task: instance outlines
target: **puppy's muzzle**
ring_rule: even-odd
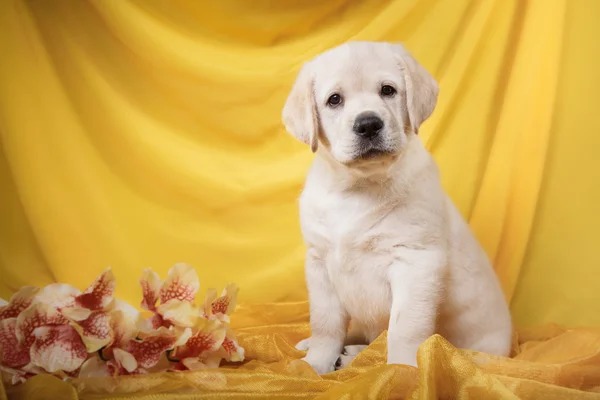
[[[384,127],[384,122],[378,115],[373,112],[362,112],[357,116],[354,123],[353,128],[354,133],[363,139],[372,140],[379,136],[380,133]]]

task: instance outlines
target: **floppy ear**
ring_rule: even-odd
[[[407,109],[411,127],[416,134],[420,126],[432,113],[436,105],[439,89],[438,84],[425,68],[420,65],[412,56],[409,52],[400,45],[396,45],[396,51],[399,55],[400,66],[403,72],[405,83]]]
[[[312,69],[310,63],[305,63],[301,69],[294,84],[283,108],[282,117],[286,130],[299,140],[306,144],[310,145],[312,152],[316,152],[318,148],[318,117],[314,98],[313,89],[314,81]]]

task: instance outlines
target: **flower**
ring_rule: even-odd
[[[204,317],[211,319],[215,318],[226,323],[230,323],[229,316],[235,309],[237,296],[239,288],[234,283],[228,283],[222,293],[220,297],[217,297],[217,291],[214,289],[209,289],[204,303]]]
[[[201,319],[195,328],[192,335],[181,345],[175,348],[169,355],[169,359],[178,363],[174,369],[197,369],[208,366],[207,364],[218,366],[221,360],[221,355],[214,353],[221,348],[226,335],[225,326],[220,321]]]
[[[10,318],[15,318],[23,311],[30,306],[35,296],[39,291],[37,287],[26,286],[22,288],[12,296],[9,302],[4,301],[4,305],[0,306],[0,320],[4,320]]]
[[[238,287],[229,283],[218,298],[214,289],[208,291],[203,307],[199,308],[195,303],[200,284],[196,270],[185,264],[176,264],[169,271],[164,283],[157,274],[149,269],[144,270],[140,282],[142,289],[141,308],[152,315],[145,319],[133,306],[115,298],[116,280],[109,267],[83,292],[69,284],[53,283],[41,289],[27,286],[15,293],[8,302],[0,299],[0,370],[9,375],[11,384],[18,384],[37,374],[48,373],[63,379],[78,377],[106,377],[120,375],[129,375],[168,370],[192,370],[218,367],[223,359],[234,362],[244,360],[244,349],[240,347],[233,332],[229,327],[230,315],[234,311]]]
[[[142,308],[153,313],[151,318],[145,321],[145,329],[174,326],[185,327],[194,326],[201,315],[200,311],[194,304],[200,285],[199,279],[195,270],[187,264],[180,263],[175,265],[169,270],[167,278],[163,283],[157,274],[149,269],[145,269],[139,282],[142,289]],[[160,301],[160,305],[156,304]]]
[[[0,321],[0,365],[11,368],[19,368],[28,364],[30,360],[29,350],[19,342],[16,333],[17,318],[8,318]]]
[[[244,360],[244,348],[240,347],[236,337],[231,329],[227,326],[226,332],[226,336],[220,349],[224,359],[230,362],[240,362]]]
[[[84,344],[77,332],[69,325],[59,325],[57,326],[42,326],[33,330],[34,341],[30,349],[31,362],[35,365],[50,373],[55,373],[60,371],[71,372],[78,370],[87,358],[88,354]]]
[[[104,357],[109,358],[112,356],[111,351],[115,348],[123,348],[131,340],[137,337],[139,330],[137,326],[140,318],[139,312],[133,307],[127,303],[116,299],[114,308],[109,314],[110,322],[110,326],[112,334],[111,340],[100,352]]]
[[[88,352],[95,352],[108,344],[112,340],[111,335],[110,321],[108,313],[113,305],[116,286],[116,280],[110,268],[108,268],[82,293],[71,285],[61,284],[52,284],[47,286],[38,293],[35,300],[52,306],[62,315],[69,320],[69,324],[77,331],[84,343]]]
[[[228,283],[222,292],[220,297],[217,297],[217,291],[213,289],[208,290],[204,305],[204,314],[206,318],[219,320],[227,325],[230,321],[229,315],[235,310],[237,295],[239,290],[238,286],[232,283]],[[237,339],[230,328],[226,325],[225,330],[225,337],[218,353],[225,360],[231,362],[243,361],[244,357],[244,349],[239,346]]]
[[[17,327],[17,317],[30,306],[39,289],[34,287],[27,286],[22,288],[12,296],[10,300],[0,307],[0,366],[11,369],[23,367],[30,363],[29,348],[19,341],[16,333]]]
[[[42,289],[35,297],[35,301],[46,303],[54,307],[71,320],[80,321],[87,319],[94,311],[101,311],[109,307],[113,300],[116,287],[116,280],[110,268],[107,268],[83,293],[76,288],[67,284],[57,283],[51,284]]]
[[[108,315],[105,309],[113,302],[116,281],[109,268],[98,277],[94,283],[83,293],[71,285],[56,283],[48,285],[42,289],[31,287],[25,287],[15,294],[8,303],[0,308],[0,339],[1,353],[0,364],[13,375],[13,381],[20,381],[28,376],[43,372],[63,374],[75,373],[88,358],[88,353],[105,346],[111,339],[111,332]]]
[[[142,339],[130,339],[123,348],[114,348],[113,353],[114,359],[108,361],[107,366],[111,375],[116,375],[139,374],[146,373],[158,364],[163,354],[178,344],[178,336],[166,328],[162,327]]]
[[[16,317],[1,321],[2,361],[2,365],[13,368],[19,368],[25,370],[40,370],[51,373],[59,371],[71,372],[77,370],[86,359],[87,355],[86,347],[78,333],[68,324],[68,320],[56,309],[46,303],[34,303]]]
[[[228,361],[242,361],[244,357],[244,349],[240,347],[232,330],[227,325],[230,321],[229,315],[234,311],[239,288],[233,283],[228,283],[218,298],[216,289],[208,289],[202,310],[198,309],[194,303],[199,289],[199,282],[195,269],[185,264],[177,264],[169,271],[167,280],[163,283],[158,275],[149,269],[145,270],[140,281],[143,298],[141,306],[154,314],[149,319],[145,320],[140,330],[156,329],[162,327],[181,331],[183,327],[192,329],[192,335],[184,345],[176,347],[169,355],[169,359],[177,363],[173,369],[178,370],[205,368],[211,366],[218,366],[223,358]]]
[[[200,359],[213,366],[217,367],[222,359],[222,355],[213,354],[209,362],[207,358],[209,352],[216,352],[222,345],[226,332],[220,321],[209,322],[203,315],[202,311],[194,304],[200,285],[196,271],[190,266],[182,263],[174,265],[169,271],[167,278],[163,283],[158,274],[150,269],[145,269],[140,280],[142,291],[141,308],[153,314],[148,319],[138,319],[136,328],[132,328],[132,321],[125,322],[122,314],[116,312],[112,319],[113,323],[114,341],[101,352],[102,359],[107,360],[106,369],[110,374],[128,374],[145,373],[148,369],[156,367],[161,359],[161,354],[166,351],[179,357],[185,351],[183,364],[174,369],[188,369],[185,364],[196,367]],[[155,354],[147,349],[158,349]],[[95,360],[94,365],[101,365]],[[92,362],[85,369],[91,368]],[[125,336],[120,333],[128,332]]]

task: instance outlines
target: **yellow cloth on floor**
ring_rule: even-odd
[[[418,357],[419,369],[406,366],[385,366],[386,341],[384,335],[358,356],[348,368],[319,378],[307,364],[298,360],[304,353],[294,349],[295,343],[309,335],[307,303],[288,303],[248,307],[242,307],[233,314],[232,320],[248,358],[247,364],[237,367],[226,366],[216,370],[105,379],[74,380],[71,385],[47,376],[38,376],[20,387],[8,389],[9,398],[24,400],[126,399],[149,400],[174,399],[282,399],[286,398],[341,399],[474,399],[478,400],[497,399],[570,399],[600,399],[600,329],[578,329],[568,330],[553,326],[535,330],[521,331],[515,340],[515,355],[512,359],[500,358],[467,351],[459,351],[439,336],[432,337],[421,346]]]
[[[382,366],[384,341],[378,341],[347,370],[320,380],[304,364],[290,361],[301,356],[291,345],[308,333],[305,304],[306,292],[303,276],[304,251],[298,225],[296,200],[313,155],[285,132],[280,122],[281,108],[302,61],[346,40],[401,41],[441,84],[437,110],[419,134],[440,165],[444,187],[468,220],[493,262],[519,327],[555,322],[567,326],[600,326],[600,294],[597,276],[600,254],[596,249],[600,196],[600,113],[598,109],[600,58],[600,0],[287,0],[283,1],[213,0],[59,0],[49,1],[1,0],[0,11],[0,297],[7,298],[21,286],[65,282],[83,288],[107,266],[112,266],[119,283],[118,296],[136,305],[140,298],[137,282],[142,268],[151,266],[163,276],[176,261],[196,266],[204,289],[235,281],[241,288],[240,303],[279,303],[272,306],[248,306],[233,315],[251,362],[238,369],[84,382],[72,386],[38,376],[12,394],[19,399],[103,398],[93,392],[110,390],[114,399],[135,391],[152,400],[167,397],[159,393],[196,390],[197,394],[179,394],[171,398],[247,398],[259,392],[264,397],[300,397],[299,392],[322,398],[379,398],[381,393],[443,399],[458,390],[464,398],[510,398],[509,392],[526,399],[596,398],[599,394],[573,392],[598,387],[598,330],[551,328],[522,333],[520,354],[511,361],[456,351],[436,336],[423,345],[420,356],[422,369]]]

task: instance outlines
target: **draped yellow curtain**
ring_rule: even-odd
[[[302,61],[349,39],[401,41],[440,82],[440,99],[436,110],[420,135],[440,165],[444,186],[468,220],[493,261],[519,327],[553,322],[569,326],[600,325],[600,255],[597,244],[600,221],[600,162],[596,156],[600,143],[600,1],[594,0],[250,0],[87,0],[4,0],[0,2],[0,297],[7,298],[22,285],[44,285],[57,280],[83,288],[107,266],[112,266],[119,283],[118,296],[136,305],[140,299],[137,281],[143,267],[151,267],[164,276],[168,268],[180,260],[196,267],[203,287],[223,287],[228,280],[239,284],[241,304],[293,302],[277,314],[284,321],[295,321],[290,312],[306,318],[303,302],[306,298],[303,274],[304,251],[299,230],[296,200],[313,154],[285,132],[279,118],[283,103]],[[246,308],[260,323],[271,310]]]

